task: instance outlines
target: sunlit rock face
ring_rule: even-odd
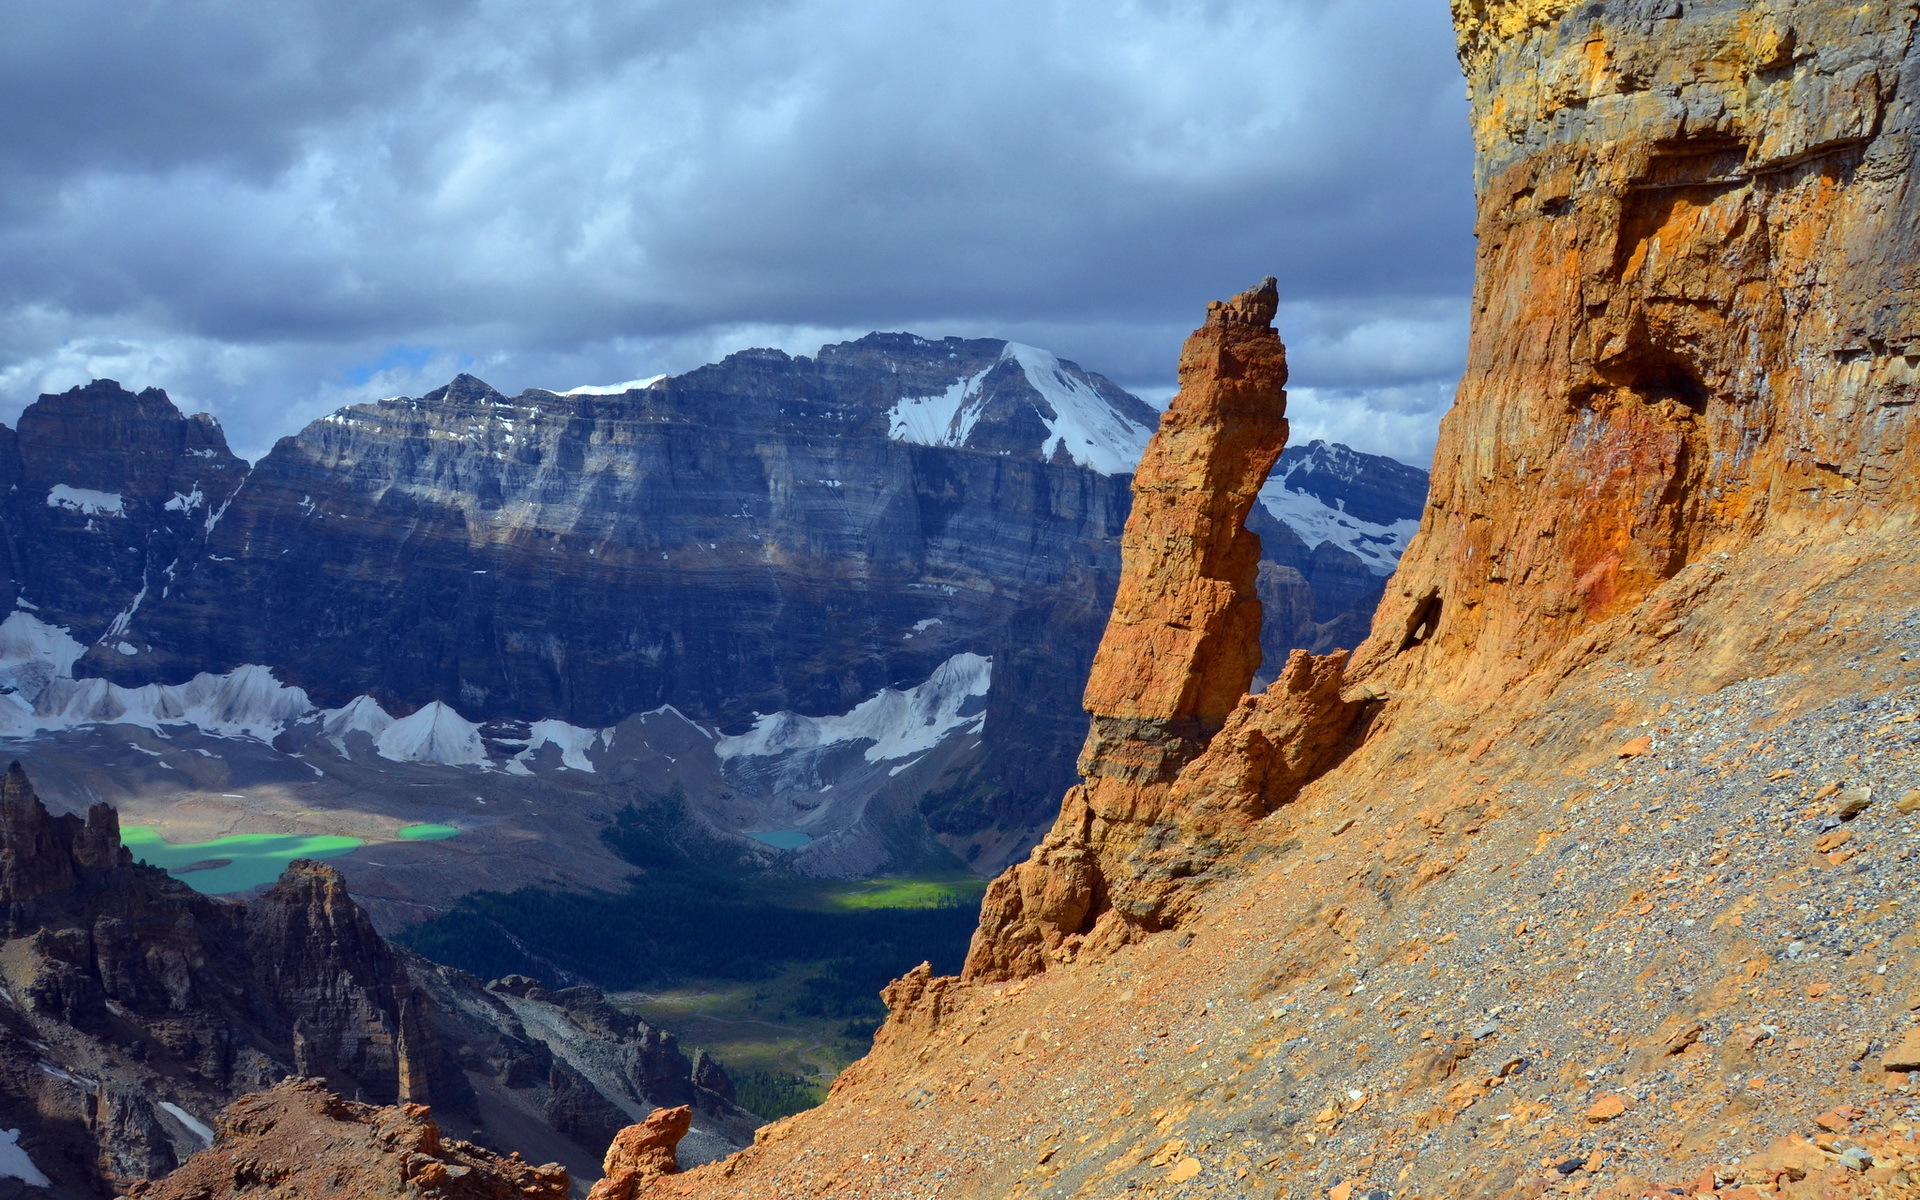
[[[1472,338],[1460,403],[1442,424],[1430,513],[1383,605],[1392,634],[1377,636],[1356,666],[1410,679],[1409,671],[1490,696],[1592,623],[1629,610],[1670,577],[1757,537],[1909,507],[1914,477],[1894,465],[1913,452],[1920,202],[1913,187],[1916,57],[1913,6],[1893,2],[1576,4],[1559,0],[1455,0],[1477,152],[1479,256]]]
[[[628,386],[501,394],[469,375],[424,396],[350,406],[283,440],[252,470],[229,453],[211,419],[182,417],[161,392],[132,393],[106,382],[35,403],[0,449],[0,470],[17,480],[5,533],[20,612],[56,651],[37,680],[21,676],[0,734],[118,719],[151,724],[178,710],[259,737],[310,710],[359,710],[412,724],[374,733],[399,760],[481,766],[489,753],[474,731],[490,722],[565,722],[583,736],[669,704],[700,725],[737,734],[776,714],[791,720],[845,716],[884,693],[922,687],[959,654],[990,663],[971,745],[886,786],[915,793],[903,818],[920,832],[835,859],[843,871],[940,840],[983,870],[1024,853],[1074,776],[1073,755],[1087,728],[1078,701],[1116,586],[1131,474],[1160,414],[1103,378],[1019,343],[877,334],[806,357],[755,349],[681,376]],[[1271,614],[1262,649],[1275,670],[1290,647],[1355,644],[1424,498],[1424,472],[1318,442],[1290,454],[1263,490],[1254,525],[1266,550],[1259,591]],[[198,691],[130,694],[153,682]],[[251,708],[221,697],[259,691]],[[722,790],[765,791],[747,779]]]

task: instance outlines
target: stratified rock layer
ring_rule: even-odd
[[[950,852],[987,871],[1023,854],[1052,818],[1087,728],[1078,703],[1116,583],[1131,464],[1159,414],[1106,380],[1036,350],[994,340],[875,334],[803,357],[760,349],[619,394],[500,393],[470,375],[425,394],[349,406],[284,439],[252,469],[231,454],[210,417],[184,417],[163,394],[101,382],[37,400],[0,439],[0,606],[66,631],[84,647],[75,675],[133,687],[258,664],[326,708],[369,694],[397,717],[436,701],[502,730],[548,717],[600,729],[668,703],[700,722],[739,730],[763,714],[839,715],[884,689],[917,685],[962,652],[993,660],[980,740],[901,781],[855,835],[807,850],[810,874],[951,867]],[[1271,649],[1357,645],[1404,530],[1378,555],[1377,529],[1418,514],[1424,473],[1339,447],[1308,448],[1282,498],[1312,517],[1290,526],[1262,512]],[[51,795],[61,755],[36,750],[35,770]],[[689,788],[711,810],[737,785]]]
[[[1484,704],[1596,622],[1630,611],[1680,573],[1768,535],[1907,514],[1915,501],[1913,404],[1920,351],[1920,199],[1913,185],[1915,8],[1898,2],[1574,4],[1565,0],[1456,1],[1463,60],[1474,101],[1479,252],[1468,368],[1457,407],[1443,422],[1426,520],[1399,568],[1356,669],[1382,689],[1433,688]]]

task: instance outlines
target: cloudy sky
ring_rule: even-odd
[[[467,369],[510,393],[678,372],[753,344],[802,352],[874,329],[1007,337],[1043,346],[1163,402],[1180,340],[1208,301],[1277,274],[1293,370],[1295,437],[1327,436],[1424,464],[1463,357],[1472,243],[1466,109],[1442,0],[547,0],[274,0],[1,0],[0,103],[11,118],[0,127],[0,420],[37,396],[100,376],[167,388],[184,407],[216,412],[246,457],[341,403],[426,390]]]

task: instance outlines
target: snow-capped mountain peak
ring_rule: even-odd
[[[888,435],[895,440],[933,446],[963,447],[972,445],[983,418],[1018,419],[1011,410],[1024,407],[1032,412],[1027,429],[1037,422],[1041,436],[1031,450],[1049,461],[1061,455],[1077,464],[1107,475],[1132,473],[1154,429],[1153,411],[1138,399],[1089,375],[1046,350],[1008,341],[992,366],[958,380],[941,393],[901,398],[888,413]]]
[[[1340,444],[1316,440],[1304,446],[1287,448],[1259,495],[1264,508],[1301,538],[1309,548],[1329,542],[1359,558],[1373,575],[1390,575],[1418,526],[1427,490],[1427,473],[1392,459],[1363,453]]]

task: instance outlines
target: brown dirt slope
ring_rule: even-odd
[[[532,1166],[515,1155],[502,1156],[461,1140],[442,1138],[426,1107],[415,1104],[380,1107],[343,1100],[317,1079],[293,1079],[239,1099],[218,1117],[216,1142],[161,1182],[136,1184],[127,1194],[145,1200],[219,1200],[251,1196],[290,1200],[330,1197],[352,1200],[407,1197],[411,1200],[568,1200],[568,1173],[558,1165]]]
[[[1912,1196],[1920,1157],[1911,1071],[1920,1067],[1913,861],[1920,816],[1920,544],[1914,540],[1920,200],[1911,159],[1920,70],[1910,3],[1457,0],[1478,153],[1480,259],[1468,372],[1441,435],[1429,512],[1353,662],[1297,658],[1276,694],[1240,699],[1213,729],[1167,728],[1154,771],[1096,770],[1039,852],[997,884],[964,979],[910,976],[889,988],[890,1024],[822,1108],[769,1128],[740,1156],[655,1185],[651,1196],[801,1197],[1418,1196]],[[1239,650],[1191,652],[1163,704],[1240,676]],[[1232,472],[1194,475],[1187,512],[1222,512]],[[1170,612],[1237,578],[1197,570],[1165,599]],[[1177,576],[1136,553],[1125,569]]]

